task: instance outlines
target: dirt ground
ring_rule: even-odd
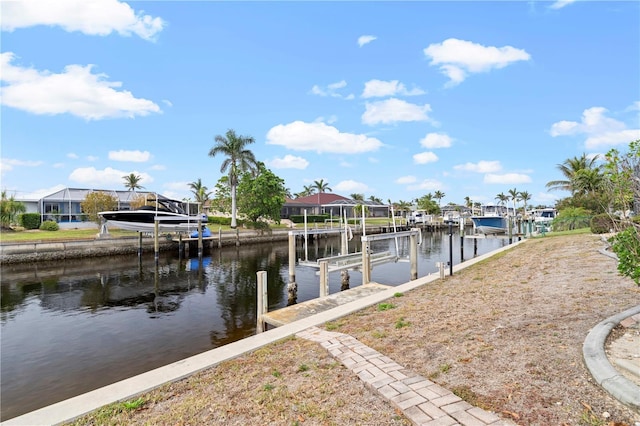
[[[432,283],[388,301],[392,309],[382,310],[375,306],[325,325],[329,329],[350,335],[419,374],[449,389],[470,403],[492,411],[521,425],[633,425],[640,420],[640,415],[620,404],[594,382],[583,363],[582,346],[588,331],[602,320],[640,303],[640,289],[629,279],[618,275],[615,261],[597,251],[605,246],[600,237],[591,234],[533,239],[440,281]],[[399,412],[364,386],[356,376],[331,357],[317,344],[293,337],[143,395],[127,404],[116,404],[78,420],[77,424],[266,425],[410,425]]]

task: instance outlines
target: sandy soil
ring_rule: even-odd
[[[619,276],[614,260],[597,252],[605,246],[600,237],[591,234],[534,239],[449,277],[388,301],[394,308],[382,311],[373,307],[330,323],[325,327],[350,335],[419,374],[453,391],[470,403],[492,411],[521,425],[634,425],[640,416],[613,399],[593,381],[582,360],[582,346],[588,331],[600,321],[640,303],[640,289],[630,279]],[[346,425],[405,425],[410,423],[391,406],[368,390],[357,378],[316,344],[299,339],[291,338],[144,395],[128,407],[114,405],[79,420],[77,424],[103,424]]]

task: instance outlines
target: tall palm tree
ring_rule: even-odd
[[[369,197],[369,201],[374,202],[372,203],[377,203],[382,204],[382,200],[378,197],[372,195]]]
[[[516,188],[515,188],[508,190],[509,196],[509,197],[513,202],[514,212],[514,216],[516,213],[517,208],[516,206],[516,202],[519,201],[519,193]]]
[[[226,156],[220,168],[221,173],[228,172],[232,203],[231,210],[232,212],[231,225],[232,230],[237,227],[237,206],[236,195],[239,176],[241,173],[249,171],[255,173],[257,169],[257,162],[252,151],[246,148],[246,146],[255,142],[254,137],[237,135],[234,130],[230,129],[223,135],[216,135],[215,138],[216,145],[210,149],[209,156],[213,157],[219,154]]]
[[[211,191],[208,191],[208,187],[202,184],[201,179],[202,178],[198,178],[198,180],[190,183],[188,185],[191,189],[192,193],[194,194],[195,200],[200,206],[204,206],[205,203],[210,199]]]
[[[325,181],[322,179],[318,180],[314,181],[313,185],[312,186],[316,191],[317,189],[318,199],[318,214],[320,214],[320,194],[328,191],[331,192],[332,190],[329,186],[328,182],[323,182]]]
[[[350,197],[355,201],[364,201],[364,194],[356,193],[352,193],[354,194],[350,194]]]
[[[324,182],[324,181],[325,180],[321,179],[319,181],[317,180],[313,182],[312,188],[313,188],[319,192],[317,193],[331,192],[332,190],[329,186],[328,182]]]
[[[131,173],[128,175],[126,175],[122,177],[124,181],[124,186],[129,189],[127,190],[135,192],[136,189],[143,189],[144,187],[140,185],[142,178],[141,176],[135,174],[135,173]]]
[[[600,170],[595,164],[599,156],[595,156],[589,159],[584,152],[581,157],[574,157],[566,160],[561,164],[557,165],[557,167],[561,172],[565,178],[565,180],[559,180],[551,181],[546,184],[546,187],[551,190],[563,190],[570,191],[574,195],[582,189],[578,187],[576,179],[580,171],[585,170]]]
[[[527,214],[527,203],[531,198],[531,194],[526,191],[521,191],[519,195],[524,204],[524,216],[528,215]]]
[[[509,200],[510,199],[509,196],[501,192],[502,193],[497,194],[495,198],[497,200],[501,206],[504,206]]]
[[[441,207],[441,199],[445,197],[445,193],[439,190],[437,190],[432,197],[438,200],[438,207]]]

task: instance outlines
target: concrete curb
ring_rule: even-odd
[[[639,413],[640,413],[640,387],[636,385],[617,371],[610,362],[604,350],[606,340],[611,331],[623,320],[634,315],[640,314],[640,305],[638,305],[611,317],[601,322],[591,329],[586,338],[583,347],[583,357],[587,368],[597,383],[617,400]]]
[[[44,425],[56,425],[68,422],[108,404],[131,399],[142,393],[147,392],[164,384],[182,379],[202,370],[212,367],[220,363],[249,353],[267,345],[295,335],[311,327],[318,326],[392,298],[395,294],[409,291],[440,279],[437,272],[418,279],[331,309],[274,329],[211,350],[100,388],[2,422],[1,425],[27,425],[31,426]],[[454,266],[454,272],[461,270],[493,256],[498,253],[511,249],[527,241],[522,240]]]

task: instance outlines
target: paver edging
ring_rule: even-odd
[[[583,345],[583,356],[585,364],[595,381],[604,389],[616,399],[627,406],[640,413],[640,387],[617,371],[610,362],[605,352],[605,343],[608,336],[613,329],[622,321],[627,318],[640,313],[640,305],[638,305],[606,319],[601,322],[591,329],[587,336]]]

